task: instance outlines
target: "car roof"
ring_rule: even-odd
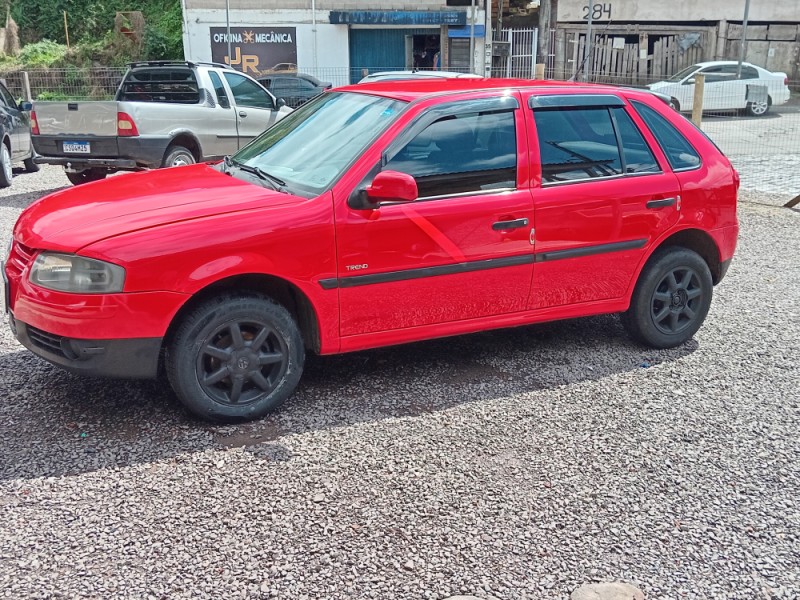
[[[708,61],[695,63],[695,65],[702,67],[715,66],[738,65],[738,61],[729,60],[727,61]],[[746,62],[741,63],[745,66],[755,67],[757,65],[751,65],[753,64]]]
[[[534,90],[568,94],[583,93],[597,94],[608,93],[619,93],[622,88],[610,85],[548,80],[509,79],[493,78],[480,79],[466,78],[448,79],[429,78],[425,79],[404,79],[400,80],[367,82],[336,88],[336,92],[352,92],[379,96],[409,102],[425,97],[451,95],[477,91],[488,91],[501,89]],[[640,92],[644,95],[653,95],[647,90],[637,90],[633,88],[625,88],[625,92]]]

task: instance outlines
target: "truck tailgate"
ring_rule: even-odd
[[[117,101],[77,101],[75,102],[35,102],[34,104],[40,135],[45,136],[74,136],[109,137],[117,135]]]

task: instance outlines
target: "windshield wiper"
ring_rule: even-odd
[[[232,158],[228,154],[224,158],[224,163],[226,168],[234,167],[238,169],[254,175],[260,179],[269,183],[272,188],[277,191],[288,193],[286,182],[279,178],[266,172],[258,167],[245,164]]]

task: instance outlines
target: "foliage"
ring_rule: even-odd
[[[70,100],[71,96],[59,91],[43,91],[37,95],[36,100],[39,101],[63,101]]]
[[[39,67],[48,67],[61,61],[67,53],[67,47],[47,39],[39,42],[28,44],[22,48],[18,57],[19,61],[26,66]]]

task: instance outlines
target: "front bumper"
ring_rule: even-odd
[[[13,314],[8,312],[10,328],[18,341],[29,350],[38,356],[69,371],[91,376],[125,378],[156,378],[162,342],[162,338],[146,338],[94,340],[71,338],[55,335],[33,327],[16,319]]]

